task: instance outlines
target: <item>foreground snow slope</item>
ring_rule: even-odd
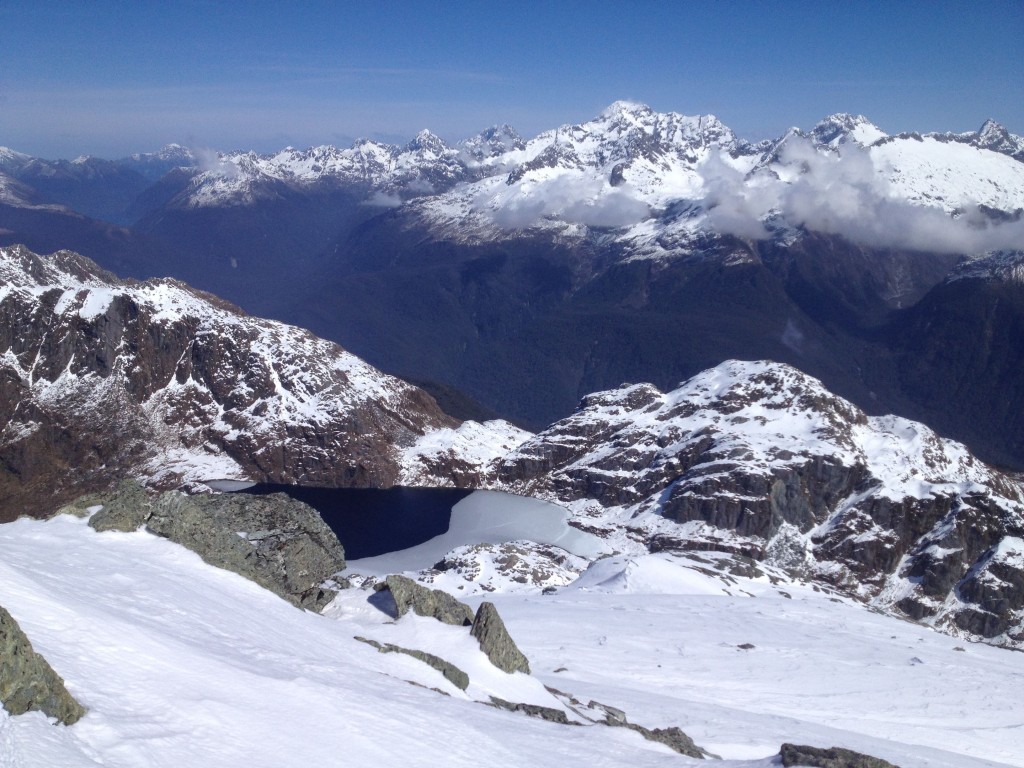
[[[509,595],[493,598],[522,649],[530,656],[533,673],[547,684],[621,707],[638,721],[659,725],[682,719],[689,735],[710,752],[735,758],[763,756],[781,741],[842,745],[904,766],[1024,765],[1024,715],[1017,692],[1024,681],[1024,655],[955,640],[928,629],[868,611],[842,599],[792,584],[774,588],[767,580],[713,577],[698,560],[662,554],[600,560],[578,583],[542,600]]]
[[[479,683],[473,698],[493,694],[542,701],[547,694],[531,676],[485,675],[459,630],[426,620],[385,624],[353,589],[330,618],[297,610],[238,576],[205,565],[194,554],[148,534],[95,533],[81,520],[64,516],[46,522],[22,520],[0,527],[0,599],[90,712],[72,728],[57,728],[35,713],[14,718],[0,712],[0,764],[23,767],[142,766],[423,765],[641,766],[698,764],[621,729],[557,725],[481,706],[414,659],[378,652],[351,638],[360,634],[436,652],[442,648]],[[704,575],[667,556],[649,556],[631,561],[605,560],[579,584],[552,597],[496,597],[513,634],[530,656],[540,680],[588,701],[590,697],[625,710],[631,720],[652,727],[678,725],[727,759],[719,765],[769,768],[782,740],[859,748],[909,767],[1024,765],[1019,754],[1022,714],[1017,694],[1024,679],[1024,655],[978,645],[956,652],[953,639],[805,590],[786,598],[763,583],[737,582],[724,595],[722,579]],[[652,594],[651,578],[636,578],[637,571],[656,576],[664,594]]]

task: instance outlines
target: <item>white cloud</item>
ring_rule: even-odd
[[[1024,248],[1024,220],[996,223],[974,210],[955,218],[937,208],[918,205],[891,195],[888,180],[877,172],[867,151],[849,144],[839,153],[821,153],[806,140],[794,139],[788,142],[780,157],[784,168],[796,171],[791,181],[784,181],[764,170],[746,179],[719,158],[712,157],[702,166],[709,223],[715,231],[750,238],[764,237],[763,219],[772,213],[779,214],[787,223],[814,231],[835,234],[866,246],[969,254],[1001,249]]]
[[[481,196],[474,205],[479,209],[487,210],[497,225],[509,229],[518,229],[532,226],[544,218],[553,217],[569,223],[582,224],[593,227],[622,227],[637,223],[650,215],[649,205],[633,196],[629,187],[612,187],[603,179],[582,179],[577,176],[565,174],[550,179],[502,188],[496,192]]]
[[[221,153],[207,148],[192,149],[197,165],[202,171],[214,174],[229,179],[236,179],[242,173],[236,164],[225,159]]]

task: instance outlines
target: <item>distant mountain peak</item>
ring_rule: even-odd
[[[427,129],[423,129],[406,145],[406,150],[411,151],[428,151],[440,154],[448,149],[447,144],[438,136]]]
[[[980,148],[986,149],[1008,155],[1024,163],[1024,138],[1011,134],[1006,127],[992,119],[987,119],[973,137],[967,134],[969,142]]]
[[[983,140],[990,137],[1009,138],[1009,131],[1001,124],[993,119],[989,118],[982,125],[978,132],[978,137]]]
[[[846,113],[835,113],[825,118],[814,126],[810,133],[813,140],[818,144],[831,147],[836,147],[851,140],[866,146],[886,136],[884,132],[863,115]]]
[[[604,109],[598,117],[616,117],[624,114],[633,115],[648,115],[653,113],[651,107],[644,103],[631,100],[617,100]]]
[[[481,162],[489,158],[495,158],[513,150],[521,150],[525,148],[526,143],[522,136],[510,125],[505,124],[491,126],[475,136],[460,142],[460,146],[464,154],[476,162]]]

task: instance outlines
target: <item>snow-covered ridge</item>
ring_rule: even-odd
[[[428,131],[423,131],[402,148],[366,139],[357,141],[351,148],[341,149],[327,145],[301,150],[289,147],[273,155],[260,155],[254,152],[235,152],[208,158],[203,162],[200,172],[175,204],[187,207],[204,207],[226,205],[246,205],[276,194],[280,185],[301,189],[323,186],[336,187],[351,187],[354,193],[364,196],[368,204],[385,206],[398,205],[404,197],[433,193],[447,188],[467,175],[466,154],[445,144],[440,138]]]
[[[572,239],[606,231],[637,259],[686,255],[708,233],[760,238],[799,227],[840,234],[867,244],[973,253],[1011,245],[1024,236],[1010,226],[985,236],[967,237],[948,218],[983,207],[1008,213],[1024,208],[1024,163],[1018,161],[1024,141],[990,120],[976,134],[905,134],[891,137],[863,116],[839,113],[826,118],[806,133],[794,128],[779,138],[752,144],[740,139],[715,117],[659,113],[642,104],[616,101],[591,121],[550,130],[524,141],[510,126],[494,127],[451,148],[426,130],[403,148],[364,140],[347,149],[323,146],[302,151],[288,148],[272,156],[237,152],[210,158],[174,205],[197,207],[250,204],[277,196],[283,188],[349,187],[371,205],[391,207],[408,204],[410,216],[430,228],[436,237],[470,242],[515,237],[522,229],[541,229]],[[879,208],[896,221],[865,228],[863,222],[877,220]],[[995,227],[988,221],[971,219],[975,228]]]
[[[248,316],[229,304],[173,280],[122,281],[77,254],[62,252],[44,258],[19,247],[0,249],[0,366],[11,383],[11,395],[3,403],[5,428],[0,433],[0,449],[6,454],[48,457],[24,468],[26,475],[47,464],[54,452],[69,451],[85,464],[70,483],[137,474],[160,487],[195,484],[205,479],[268,479],[326,485],[389,486],[397,480],[407,447],[456,426],[423,391],[377,370],[346,351],[299,328]],[[486,449],[454,443],[417,476],[421,484],[452,483],[451,465],[467,473]],[[501,421],[488,426],[466,425],[485,443],[501,444],[513,432]],[[53,445],[51,428],[57,422],[74,434],[69,445]],[[121,433],[110,434],[109,422],[120,424]],[[96,458],[111,453],[102,466]]]
[[[837,234],[861,245],[970,254],[1021,246],[1024,224],[999,220],[1024,209],[1024,141],[990,119],[975,133],[909,133],[890,136],[863,116],[837,112],[805,132],[795,127],[778,138],[752,143],[740,139],[713,115],[689,116],[673,112],[659,113],[642,104],[619,101],[584,123],[559,126],[525,141],[509,125],[495,126],[453,146],[426,130],[401,147],[363,139],[344,149],[327,145],[301,150],[289,147],[273,154],[194,152],[173,144],[154,154],[128,157],[119,163],[152,180],[173,167],[186,165],[194,177],[168,205],[184,209],[252,205],[294,195],[339,191],[371,207],[405,207],[401,220],[408,226],[426,227],[435,238],[471,242],[516,238],[527,228],[570,240],[598,239],[621,250],[626,258],[655,259],[686,257],[698,252],[708,236],[731,235],[746,239],[791,239],[804,230]],[[0,170],[16,176],[113,173],[117,164],[90,158],[83,163],[47,162],[8,151],[0,156]]]
[[[1024,484],[976,460],[963,445],[940,437],[923,425],[894,416],[870,417],[795,368],[775,363],[727,361],[665,394],[645,383],[585,397],[576,413],[528,440],[502,462],[495,487],[567,503],[581,528],[604,535],[618,551],[717,549],[760,559],[810,575],[888,610],[911,615],[952,632],[985,637],[995,643],[1024,646],[1024,597],[1019,594],[994,614],[978,596],[986,592],[976,568],[1003,539],[1024,533]]]
[[[542,133],[520,148],[488,161],[495,173],[478,180],[466,179],[448,192],[409,202],[410,212],[440,237],[471,242],[516,237],[522,229],[542,229],[569,238],[593,237],[596,232],[618,244],[635,258],[662,258],[692,254],[709,233],[764,239],[803,229],[839,234],[866,245],[971,253],[1011,246],[1024,240],[1018,225],[999,226],[977,211],[984,209],[1011,214],[1024,208],[1024,166],[1012,153],[1020,138],[994,139],[1006,132],[989,122],[975,135],[889,135],[862,116],[832,114],[807,133],[794,128],[776,140],[753,144],[740,140],[714,116],[689,117],[674,113],[660,114],[643,105],[618,101],[593,120]],[[968,215],[960,224],[951,216]]]
[[[952,272],[946,280],[950,282],[963,279],[979,279],[1015,283],[1024,285],[1024,251],[1003,251],[987,254],[979,258],[966,261]]]

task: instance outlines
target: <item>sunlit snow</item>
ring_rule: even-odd
[[[0,600],[90,712],[73,727],[54,726],[37,712],[14,717],[0,711],[0,764],[29,768],[217,766],[221,768],[279,768],[283,765],[445,766],[622,766],[701,765],[622,729],[559,725],[493,709],[474,700],[491,696],[563,707],[543,686],[625,710],[631,721],[651,727],[680,726],[700,744],[725,758],[723,768],[770,768],[782,741],[858,749],[908,768],[969,768],[1022,766],[1019,692],[1024,681],[1024,655],[986,646],[958,644],[956,640],[796,585],[777,585],[714,573],[712,559],[678,559],[665,555],[602,562],[576,586],[552,596],[487,596],[496,602],[513,636],[530,658],[534,676],[506,675],[489,667],[464,630],[410,615],[394,624],[368,601],[370,593],[351,589],[322,616],[302,611],[236,575],[204,565],[192,552],[144,532],[97,534],[81,520],[64,515],[47,522],[22,520],[0,527]],[[473,682],[464,694],[415,658],[379,653],[354,636],[428,650],[464,668]]]

